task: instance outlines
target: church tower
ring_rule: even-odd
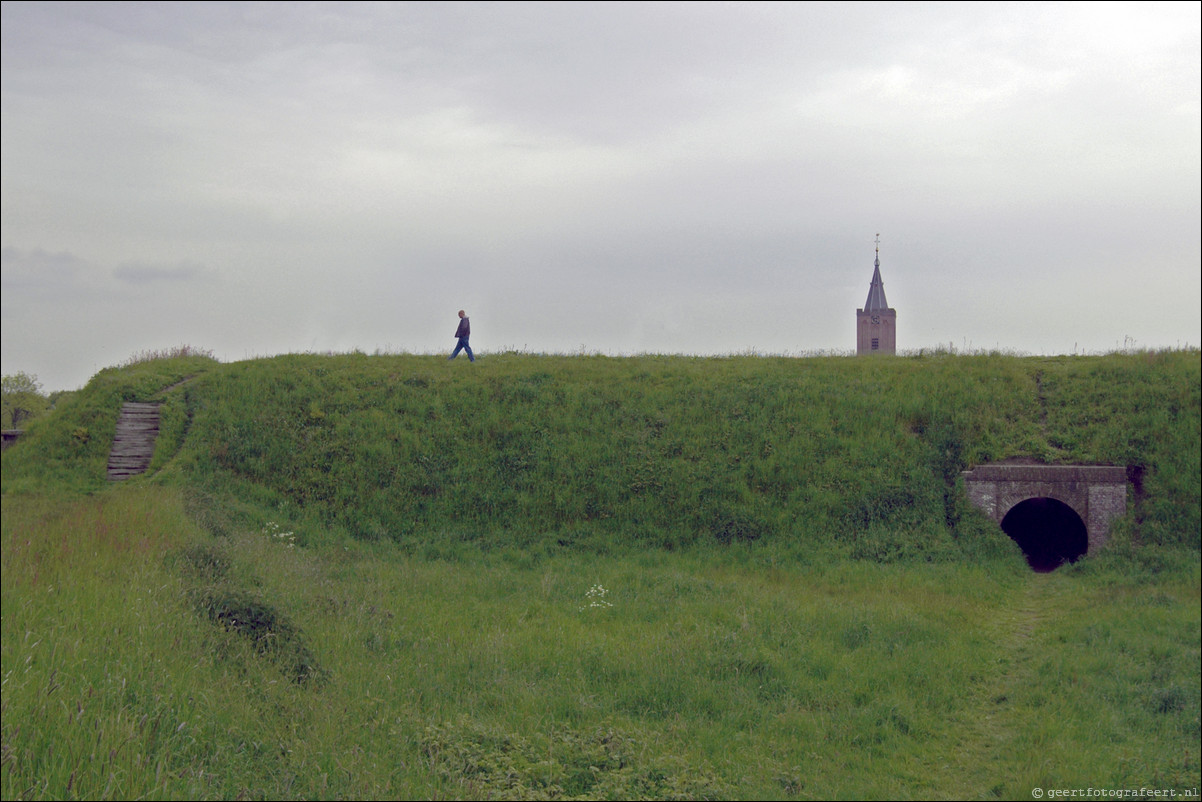
[[[896,350],[896,311],[888,306],[880,273],[879,250],[879,233],[876,240],[876,258],[874,264],[874,271],[867,299],[864,308],[857,310],[857,355],[874,353],[894,354]]]

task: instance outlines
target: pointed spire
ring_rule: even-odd
[[[876,257],[874,263],[874,272],[869,292],[864,308],[864,312],[887,310],[888,306],[880,273],[879,250],[879,232],[876,239]]]

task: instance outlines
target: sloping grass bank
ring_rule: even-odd
[[[470,366],[425,356],[295,356],[226,365],[203,359],[158,360],[102,373],[3,456],[0,790],[5,798],[1032,798],[1032,790],[1149,788],[1182,792],[1199,786],[1199,455],[1202,448],[1199,354],[1193,352],[1081,358],[946,357],[794,360],[489,356]],[[1011,457],[1134,465],[1132,507],[1108,549],[1048,575],[1032,574],[1012,542],[963,502],[957,475],[962,466]],[[123,400],[163,400],[164,426],[151,475],[112,487],[103,481],[107,430]]]
[[[185,448],[192,477],[223,494],[233,492],[293,523],[303,541],[328,535],[395,542],[410,550],[459,548],[583,549],[603,553],[626,547],[680,548],[698,544],[764,542],[802,559],[818,550],[871,560],[960,559],[994,548],[964,501],[958,472],[973,464],[1016,457],[1132,466],[1140,475],[1140,536],[1146,543],[1198,545],[1200,377],[1197,352],[1087,358],[927,357],[904,359],[717,359],[494,356],[469,366],[428,357],[292,356],[228,366],[198,376],[189,391],[192,434]]]

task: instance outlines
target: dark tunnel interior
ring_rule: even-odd
[[[1002,520],[1001,527],[1022,549],[1031,568],[1037,572],[1050,572],[1067,562],[1073,563],[1087,551],[1088,541],[1086,526],[1077,513],[1069,506],[1055,499],[1047,498],[1032,498],[1015,505]]]

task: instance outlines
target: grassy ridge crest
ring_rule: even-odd
[[[934,355],[905,358],[721,358],[492,355],[471,366],[428,356],[292,355],[223,365],[198,359],[163,360],[102,372],[63,410],[32,430],[20,449],[37,454],[4,473],[5,490],[74,471],[80,486],[95,490],[120,400],[164,400],[164,429],[153,466],[217,496],[239,498],[310,538],[391,541],[410,549],[459,547],[610,550],[631,547],[682,548],[698,544],[758,542],[798,554],[820,547],[871,560],[961,558],[990,544],[979,516],[965,506],[958,472],[971,465],[1019,457],[1048,462],[1128,465],[1139,480],[1132,532],[1144,542],[1199,547],[1199,354],[1187,351],[1048,358]]]

